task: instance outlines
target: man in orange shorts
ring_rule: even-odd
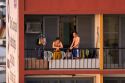
[[[53,40],[52,48],[54,48],[55,49],[53,55],[53,59],[61,59],[62,57],[62,55],[60,49],[63,48],[63,45],[59,37],[58,36],[54,42]]]

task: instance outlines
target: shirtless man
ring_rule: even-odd
[[[61,47],[62,49],[63,47],[63,46],[62,42],[61,42],[59,37],[58,36],[54,42],[53,41],[52,48],[56,49],[55,50],[55,51],[59,51]]]
[[[57,37],[55,41],[53,42],[52,47],[53,48],[55,49],[53,55],[53,59],[61,59],[62,58],[62,54],[61,53],[60,48],[63,48],[62,41],[61,43],[60,38]]]
[[[79,52],[78,47],[79,49],[80,38],[77,33],[78,32],[73,32],[73,41],[70,47],[71,51],[72,49],[73,56],[74,58],[79,57]]]

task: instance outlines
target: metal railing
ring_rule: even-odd
[[[6,56],[0,56],[0,73],[2,73],[0,74],[5,73],[6,69]]]
[[[6,56],[0,56],[0,65],[6,65]]]
[[[67,52],[67,49],[61,49],[61,51],[57,53],[54,52],[54,49],[44,49],[44,52],[43,50],[38,48],[39,49],[25,49],[25,69],[28,70],[37,69],[35,70],[46,69],[98,69],[99,67],[99,49],[97,48],[83,48],[77,49],[79,54],[78,53],[78,57],[73,57],[72,52],[71,50],[71,52]],[[56,55],[58,55],[57,57],[59,58],[55,58]]]
[[[104,48],[104,69],[125,69],[125,48]]]

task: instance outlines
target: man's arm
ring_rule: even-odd
[[[63,48],[63,45],[61,41],[60,44],[61,45],[60,48]]]
[[[54,43],[53,41],[52,48],[56,48],[54,45]]]
[[[70,47],[71,50],[73,47],[74,42],[75,42],[74,38],[73,37],[73,41]]]

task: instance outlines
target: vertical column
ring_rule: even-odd
[[[100,49],[99,50],[98,53],[99,51],[99,57],[98,55],[99,59],[99,63],[100,71],[103,70],[103,14],[96,14],[95,17],[95,47]],[[97,74],[96,77],[96,83],[103,83],[103,74]]]
[[[104,58],[103,53],[104,55],[103,50],[103,15],[101,14],[99,15],[100,19],[100,70],[103,70],[103,56]]]
[[[25,67],[24,56],[24,3],[25,5],[24,0],[18,0],[19,2],[18,1],[19,5],[18,9],[19,13],[19,83],[24,83],[24,71]]]
[[[99,48],[98,53],[99,51],[99,57],[98,55],[99,59],[99,63],[100,61],[99,67],[100,65],[100,70],[103,70],[103,15],[101,14],[96,14],[95,17],[95,48]]]
[[[103,75],[102,74],[98,74],[96,75],[96,79],[95,83],[103,83]]]

